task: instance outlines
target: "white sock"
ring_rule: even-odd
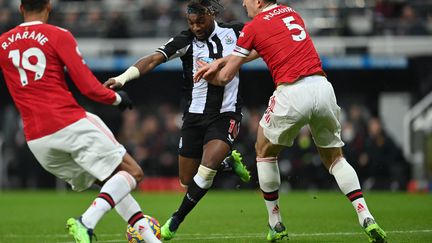
[[[260,188],[262,190],[268,214],[269,219],[268,220],[270,227],[274,227],[278,222],[282,222],[279,207],[279,202],[278,198],[279,196],[278,192],[281,182],[277,159],[275,156],[270,158],[257,158],[257,166],[258,176]]]
[[[374,218],[369,211],[363,196],[358,178],[356,173],[352,166],[347,162],[345,158],[341,158],[333,163],[329,171],[335,178],[338,185],[340,189],[348,198],[351,202],[354,208],[357,213],[360,225],[362,225],[365,218]]]
[[[136,182],[133,176],[128,173],[124,171],[120,171],[113,176],[105,183],[101,189],[99,196],[94,200],[92,204],[82,216],[82,221],[85,226],[89,228],[94,229],[96,225],[106,212],[110,210],[136,187]]]
[[[147,221],[144,217],[141,209],[139,205],[132,195],[128,193],[115,207],[116,210],[121,217],[138,232],[139,232],[143,239],[148,243],[153,243],[160,242],[154,234]]]

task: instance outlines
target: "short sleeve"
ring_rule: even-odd
[[[191,44],[193,39],[193,34],[189,31],[184,31],[172,38],[165,44],[157,49],[156,51],[162,53],[165,57],[165,61],[171,60],[175,58],[183,56],[187,51]]]
[[[233,52],[233,55],[241,56],[242,57],[246,57],[249,55],[250,51],[254,49],[254,41],[255,33],[251,23],[245,25],[240,33],[236,46]]]

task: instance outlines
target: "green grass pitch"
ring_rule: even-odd
[[[0,243],[41,243],[50,242],[72,243],[73,241],[67,234],[64,227],[67,218],[80,215],[88,206],[98,192],[93,190],[85,193],[66,192],[62,193],[46,191],[29,191],[9,192],[0,192]],[[260,194],[256,191],[210,191],[186,219],[171,242],[213,242],[242,243],[265,242],[266,229],[266,211]],[[341,193],[330,191],[320,191],[314,192],[295,191],[280,194],[280,204],[284,221],[290,233],[289,242],[367,242],[367,238],[357,222],[357,218],[350,203]],[[432,195],[382,192],[369,192],[365,194],[369,207],[382,227],[387,231],[389,242],[432,242]],[[163,224],[183,199],[183,193],[134,193],[142,208],[144,213],[154,216]],[[110,212],[102,219],[95,231],[99,243],[107,243],[126,242],[124,234],[127,226],[115,212]]]

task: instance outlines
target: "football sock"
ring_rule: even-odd
[[[214,176],[215,176],[217,171],[204,166],[200,165],[198,172],[194,177],[188,188],[188,189],[178,210],[173,214],[169,228],[172,231],[176,231],[181,223],[184,219],[196,205],[199,201],[207,192],[211,186],[213,181]]]
[[[217,170],[219,172],[224,172],[231,171],[233,170],[232,166],[232,162],[229,160],[232,160],[231,155],[230,155],[226,157],[221,163]]]
[[[261,190],[262,190],[269,218],[269,225],[273,228],[277,223],[282,221],[279,209],[278,191],[281,183],[279,170],[276,156],[269,158],[257,158],[257,167],[259,183]]]
[[[369,211],[363,196],[358,178],[356,173],[352,166],[347,162],[345,158],[341,158],[333,163],[329,170],[330,174],[334,176],[338,185],[340,189],[347,197],[351,202],[353,206],[357,213],[360,225],[362,225],[365,218],[374,218]]]
[[[114,207],[120,201],[133,190],[136,186],[136,182],[133,176],[125,171],[120,171],[110,178],[102,187],[100,193],[87,210],[82,216],[82,222],[87,228],[94,229],[97,223],[103,216],[107,212]]]
[[[115,207],[115,208],[119,215],[141,235],[145,242],[160,242],[155,235],[148,222],[145,218],[139,205],[132,195],[128,193]]]

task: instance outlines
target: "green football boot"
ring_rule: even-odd
[[[277,240],[281,240],[285,237],[288,241],[288,233],[285,226],[284,226],[282,222],[280,222],[276,224],[274,228],[272,228],[269,226],[270,227],[269,231],[267,235],[267,240],[271,242],[276,242]]]
[[[369,240],[369,242],[374,243],[385,243],[387,242],[386,237],[387,239],[387,236],[383,229],[381,229],[374,219],[370,218],[366,218],[364,221],[363,226],[365,232],[368,236]]]
[[[169,218],[165,224],[161,227],[161,238],[164,240],[168,240],[172,239],[175,235],[176,231],[171,231],[169,227],[171,222],[172,218]]]
[[[69,234],[73,236],[76,243],[91,243],[92,241],[92,237],[95,236],[92,229],[87,228],[82,224],[80,219],[70,218],[67,221],[66,228],[68,229],[69,233]]]
[[[250,173],[246,166],[242,161],[242,157],[240,153],[236,150],[233,150],[231,153],[230,157],[232,162],[232,165],[234,173],[238,175],[242,181],[247,182],[249,182],[251,178]]]

